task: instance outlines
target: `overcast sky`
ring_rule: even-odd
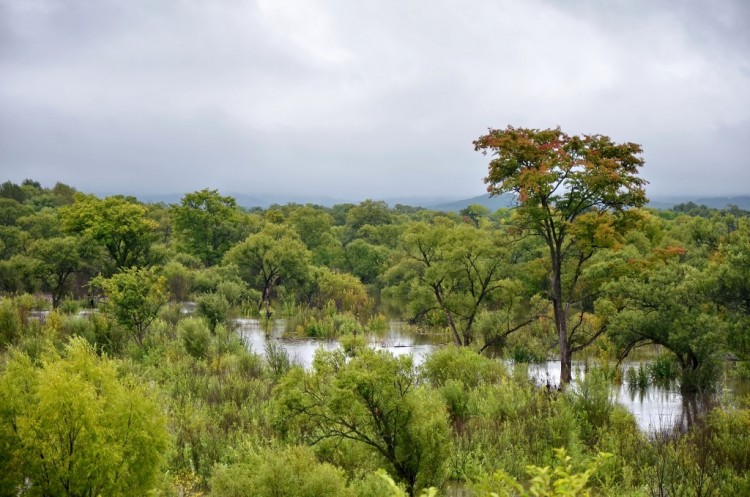
[[[568,134],[599,133],[643,145],[650,194],[732,195],[750,193],[750,2],[746,0],[575,0],[455,1],[425,0],[323,1],[301,0],[0,0],[0,181],[33,178],[50,187],[59,180],[84,191],[103,193],[181,193],[209,187],[225,192],[311,194],[350,199],[440,195],[467,197],[483,193],[488,159],[473,151],[472,141],[491,127],[520,126],[540,128],[559,126]]]

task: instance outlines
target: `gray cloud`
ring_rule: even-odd
[[[643,171],[653,194],[748,194],[750,166],[742,147],[750,135],[750,10],[743,0],[664,2],[646,1],[438,1],[399,2],[188,0],[161,3],[147,0],[0,0],[0,175],[17,181],[30,176],[47,184],[61,180],[88,191],[183,192],[210,186],[234,192],[306,193],[351,198],[415,195],[474,195],[482,192],[487,159],[472,151],[471,141],[490,127],[559,125],[569,133],[600,133],[643,144],[647,163]]]

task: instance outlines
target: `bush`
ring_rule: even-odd
[[[0,302],[0,346],[5,347],[16,342],[21,335],[23,328],[21,317],[19,311],[11,298],[3,298]]]
[[[667,384],[677,379],[679,372],[678,364],[673,355],[669,354],[661,354],[656,359],[648,368],[650,378],[652,379],[654,383]]]
[[[571,457],[567,455],[565,449],[555,449],[555,463],[550,467],[542,467],[530,465],[526,468],[529,483],[528,488],[502,470],[472,486],[475,497],[494,497],[507,496],[530,497],[535,496],[558,497],[587,497],[591,494],[588,488],[589,480],[608,455],[601,454],[587,464],[583,471],[575,471],[571,462]]]
[[[487,358],[468,348],[448,346],[435,351],[427,358],[422,367],[422,372],[432,385],[439,387],[443,385],[449,380],[455,380],[460,382],[468,388],[475,388],[481,385],[498,383],[505,375],[505,367],[496,360]]]
[[[211,481],[212,497],[354,497],[352,490],[347,487],[343,471],[329,464],[318,462],[308,447],[289,447],[287,448],[261,450],[246,456],[241,463],[217,466]]]
[[[196,302],[197,303],[196,314],[205,318],[211,331],[215,331],[217,324],[228,322],[229,304],[226,298],[222,295],[215,293],[210,293],[199,296]]]
[[[205,358],[207,355],[211,338],[211,333],[203,320],[192,318],[188,318],[180,321],[177,327],[178,335],[181,339],[186,351],[193,357],[198,359]]]
[[[567,394],[576,417],[578,419],[582,438],[591,447],[595,446],[609,422],[610,416],[614,408],[614,403],[612,399],[610,381],[602,371],[596,368],[589,371],[584,378],[576,383],[575,387],[570,389]]]
[[[0,378],[0,446],[3,450],[0,459],[0,490],[5,495],[23,495],[28,487],[30,495],[111,495],[134,496],[146,495],[156,484],[168,445],[166,422],[153,391],[132,378],[118,375],[118,362],[97,357],[92,347],[81,338],[73,338],[67,345],[62,356],[50,351],[39,365],[35,365],[27,355],[19,353],[13,354]]]

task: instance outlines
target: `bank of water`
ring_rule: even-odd
[[[680,394],[678,385],[650,385],[645,388],[633,388],[624,382],[613,390],[614,399],[632,412],[642,430],[649,432],[689,425],[704,408],[704,401],[699,397],[686,397]],[[238,319],[239,332],[252,351],[263,355],[269,339],[282,346],[293,363],[306,367],[310,365],[318,349],[335,350],[341,345],[335,340],[284,338],[285,323],[282,319],[275,321],[271,329],[264,330],[258,319]],[[377,350],[386,350],[395,355],[411,354],[416,365],[421,364],[432,351],[445,344],[446,338],[442,336],[415,334],[400,321],[390,321],[388,334],[369,337],[371,347]],[[559,383],[560,361],[551,361],[535,364],[514,364],[508,360],[508,368],[527,369],[527,374],[539,384],[556,388]],[[579,378],[585,375],[587,366],[583,361],[573,361],[573,378]],[[625,370],[646,365],[648,361],[624,361],[622,366]]]

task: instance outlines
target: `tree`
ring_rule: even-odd
[[[106,297],[105,310],[120,324],[131,332],[138,345],[142,347],[147,330],[168,298],[168,293],[166,289],[166,279],[162,276],[158,276],[153,269],[139,268],[131,268],[118,273],[107,279],[98,276],[91,284],[102,289]]]
[[[686,251],[681,247],[668,247],[663,249],[657,249],[648,259],[631,261],[631,273],[607,284],[610,301],[618,302],[623,311],[614,316],[609,324],[610,334],[615,345],[619,347],[621,359],[625,357],[633,348],[649,344],[658,344],[673,353],[681,369],[682,378],[681,387],[684,392],[713,386],[716,379],[718,354],[723,348],[725,340],[725,331],[704,290],[704,274],[680,260]]]
[[[486,206],[479,204],[471,204],[459,211],[459,214],[472,223],[475,227],[479,227],[481,220],[489,217],[490,211]]]
[[[703,280],[707,294],[715,304],[719,306],[720,313],[729,326],[728,343],[731,351],[744,361],[750,361],[750,249],[750,221],[746,219],[740,219],[736,230],[723,239],[709,266],[706,270]]]
[[[29,251],[39,263],[36,267],[36,272],[44,287],[52,293],[52,300],[53,308],[57,308],[62,298],[68,290],[68,279],[70,275],[82,269],[89,258],[86,248],[86,244],[79,239],[68,236],[37,240]]]
[[[73,338],[61,356],[51,352],[37,365],[24,353],[12,353],[0,377],[0,496],[31,495],[91,496],[104,495],[139,496],[148,494],[154,487],[165,458],[168,441],[166,421],[152,391],[131,377],[120,376],[116,361],[100,357],[83,338]]]
[[[411,224],[404,232],[401,238],[401,262],[389,270],[385,278],[401,280],[408,285],[408,299],[412,304],[417,317],[438,311],[449,329],[456,345],[466,347],[475,341],[474,327],[478,314],[491,304],[512,307],[518,287],[510,277],[511,271],[507,246],[508,240],[501,240],[502,236],[482,231],[467,225],[428,224],[421,222]],[[526,319],[511,325],[508,334],[530,323],[532,319]]]
[[[551,302],[560,351],[562,383],[570,383],[572,353],[588,345],[603,329],[579,343],[574,343],[569,329],[569,319],[585,299],[579,292],[578,280],[586,262],[602,247],[610,246],[627,227],[628,209],[646,204],[645,181],[636,175],[642,163],[640,146],[633,143],[616,144],[608,137],[601,135],[568,136],[558,128],[542,130],[508,127],[503,130],[492,130],[474,142],[475,150],[492,156],[486,181],[491,196],[509,192],[516,197],[517,228],[520,233],[538,236],[545,242],[548,251],[549,277],[548,297]]]
[[[374,245],[361,239],[356,239],[344,247],[344,269],[358,277],[363,282],[367,284],[375,283],[379,275],[383,274],[389,255],[389,249],[378,245]]]
[[[444,405],[432,392],[418,384],[418,375],[410,356],[395,357],[389,353],[364,348],[348,361],[341,351],[318,352],[311,372],[297,367],[283,378],[277,389],[277,414],[281,427],[289,434],[297,434],[305,443],[316,444],[328,440],[341,443],[351,441],[369,448],[381,457],[395,474],[406,486],[411,496],[419,488],[442,483],[445,476],[445,464],[448,448],[448,422]]]
[[[365,287],[360,280],[356,276],[346,273],[342,273],[336,272],[324,267],[316,268],[314,279],[316,288],[312,299],[314,304],[321,308],[325,307],[329,302],[333,303],[338,311],[347,311],[358,315],[368,307],[370,303],[370,298]]]
[[[187,252],[197,257],[207,265],[214,265],[220,262],[224,255],[234,243],[238,242],[248,235],[250,230],[233,197],[227,196],[222,196],[215,190],[203,190],[186,194],[182,199],[180,206],[173,207],[175,229]]]
[[[143,205],[122,196],[112,196],[101,200],[94,196],[76,193],[74,203],[60,209],[60,216],[64,228],[68,233],[89,235],[93,239],[105,247],[112,259],[116,269],[148,265],[151,247],[158,237],[156,230],[159,224],[147,217],[147,210]]]
[[[308,273],[310,256],[309,252],[296,233],[286,225],[271,225],[267,226],[257,234],[250,235],[246,240],[235,245],[225,256],[225,261],[235,264],[239,268],[241,276],[251,287],[258,289],[263,293],[258,307],[259,311],[265,305],[266,311],[270,313],[270,302],[272,293],[276,286],[285,282],[297,282],[304,281]]]

